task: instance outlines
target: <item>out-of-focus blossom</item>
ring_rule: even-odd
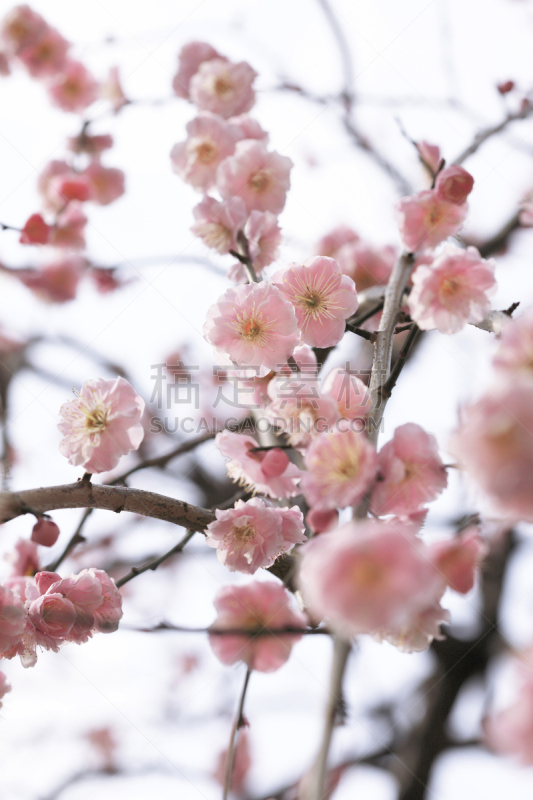
[[[336,261],[332,258],[317,256],[300,266],[295,264],[286,269],[276,272],[271,280],[293,305],[302,335],[303,342],[309,345],[324,348],[336,345],[345,333],[345,320],[354,313],[358,306],[358,301],[355,285],[352,279],[342,274]]]
[[[439,147],[437,145],[433,145],[423,140],[424,141],[416,142],[416,147],[422,161],[434,175],[437,171],[441,162],[441,155]]]
[[[408,301],[411,316],[422,330],[438,329],[443,333],[456,333],[468,323],[478,323],[485,317],[490,308],[489,296],[496,290],[496,281],[494,275],[495,261],[482,259],[476,248],[472,247],[463,250],[452,245],[447,245],[431,265],[419,265],[412,275],[413,288]]]
[[[11,577],[21,576],[25,577],[34,575],[39,569],[39,561],[37,544],[30,540],[20,538],[14,546],[14,550],[6,554],[5,558],[12,566]]]
[[[281,232],[276,216],[268,211],[262,212],[255,210],[251,212],[244,228],[244,233],[247,238],[250,256],[255,269],[259,272],[265,267],[275,261],[278,256],[279,246],[281,242]]]
[[[270,381],[268,388],[268,393],[271,401],[266,410],[267,415],[274,425],[287,435],[290,445],[300,448],[308,446],[316,436],[329,430],[339,417],[338,407],[332,397],[319,391],[318,382],[312,379],[307,380],[304,373],[289,373],[289,375],[280,376]]]
[[[131,102],[124,93],[120,80],[118,67],[115,66],[110,68],[107,80],[99,88],[99,93],[100,97],[110,102],[115,114],[119,112],[121,108]]]
[[[71,168],[65,161],[57,160],[52,160],[46,164],[43,170],[39,174],[37,182],[37,189],[42,199],[45,210],[56,212],[66,203],[62,200],[58,206],[57,192],[53,180],[56,176],[65,175],[71,173]]]
[[[59,526],[50,519],[42,517],[38,520],[33,527],[31,537],[32,541],[42,546],[51,547],[56,543],[60,533]]]
[[[313,507],[309,511],[306,516],[306,522],[309,528],[316,534],[332,531],[338,526],[339,516],[337,509],[321,509]]]
[[[451,617],[449,611],[443,608],[438,599],[428,604],[422,611],[414,614],[409,622],[398,630],[382,629],[373,633],[373,638],[380,642],[387,641],[402,652],[409,653],[426,651],[433,640],[442,640],[446,637],[441,633],[441,624],[450,622]]]
[[[42,300],[52,303],[63,303],[73,300],[76,296],[78,285],[85,267],[85,260],[78,256],[71,256],[48,263],[38,270],[20,270],[14,273],[22,282]]]
[[[463,531],[459,535],[447,540],[435,543],[430,546],[430,555],[437,568],[443,576],[450,587],[461,594],[467,594],[474,586],[476,569],[487,552],[487,548],[480,536],[478,527],[474,526]]]
[[[0,672],[0,709],[2,706],[2,701],[6,694],[10,692],[12,688],[10,684],[9,684],[5,675],[3,672]]]
[[[343,245],[350,243],[354,244],[360,241],[359,235],[352,229],[345,225],[340,225],[322,237],[318,242],[315,249],[318,256],[319,255],[337,259],[338,254]]]
[[[191,78],[195,75],[202,63],[213,59],[224,60],[224,56],[220,54],[208,43],[193,41],[184,45],[180,52],[178,62],[178,71],[173,80],[172,86],[176,95],[185,99],[189,99],[189,91]]]
[[[322,386],[322,392],[328,395],[335,401],[341,418],[349,420],[357,420],[363,418],[370,412],[372,405],[372,399],[368,387],[357,376],[342,368],[335,368],[329,372]]]
[[[342,508],[357,504],[362,498],[376,475],[377,458],[375,450],[365,435],[352,430],[340,431],[336,430],[318,435],[313,441],[306,454],[305,463],[308,471],[304,473],[301,484],[305,495],[310,505],[323,509],[338,507]]]
[[[209,641],[214,653],[221,662],[228,666],[242,660],[251,669],[263,672],[273,672],[280,668],[289,658],[292,648],[301,638],[301,634],[279,632],[274,635],[256,635],[258,631],[269,630],[279,631],[284,628],[306,628],[306,620],[304,616],[291,608],[291,596],[281,584],[268,581],[254,581],[245,585],[224,587],[218,592],[214,604],[219,616],[211,627]],[[225,630],[248,630],[250,635],[228,634],[217,635],[216,632]]]
[[[397,256],[396,250],[393,246],[375,247],[359,240],[345,244],[337,252],[336,259],[343,273],[351,278],[354,282],[358,291],[362,291],[374,285],[385,285],[388,281]]]
[[[215,184],[217,169],[220,163],[234,152],[238,136],[237,132],[228,122],[213,114],[204,111],[186,125],[188,137],[185,141],[175,144],[170,153],[173,170],[185,181],[200,191],[207,191]]]
[[[63,72],[53,78],[48,85],[48,91],[53,104],[68,112],[82,112],[97,99],[98,89],[97,82],[81,62],[73,61],[68,61]]]
[[[519,378],[525,380],[533,380],[533,310],[529,309],[527,313],[511,321],[504,327],[499,339],[499,345],[493,360],[493,364],[499,376],[508,379]]]
[[[247,776],[251,766],[251,758],[247,732],[246,729],[241,729],[238,740],[236,744],[233,756],[233,764],[231,780],[231,791],[238,795],[242,794],[246,784]],[[214,779],[223,787],[225,783],[225,778],[227,763],[228,751],[224,750],[219,755],[213,775]]]
[[[43,78],[54,76],[63,71],[66,65],[68,49],[70,45],[58,31],[51,27],[47,27],[32,44],[28,45],[18,52],[18,57],[34,78]]]
[[[523,766],[533,766],[533,670],[531,663],[533,652],[533,648],[529,647],[523,654],[520,660],[516,659],[515,664],[515,671],[520,683],[516,698],[511,705],[484,720],[484,730],[486,742],[490,748],[501,754],[514,756]]]
[[[286,362],[299,340],[300,336],[297,325],[297,320],[292,305],[275,286],[263,282],[258,284],[239,286],[229,289],[208,309],[206,322],[204,326],[204,336],[220,353],[228,355],[237,365],[250,364],[275,369]]]
[[[47,188],[46,197],[46,204],[49,209],[58,212],[62,211],[71,201],[85,202],[90,199],[92,194],[90,184],[84,175],[72,171],[68,171],[51,177]]]
[[[0,658],[4,653],[17,644],[26,625],[26,612],[22,602],[19,597],[8,588],[0,584]]]
[[[87,222],[87,218],[76,204],[70,203],[66,209],[57,216],[55,225],[50,229],[50,239],[49,243],[53,246],[61,248],[62,247],[77,250],[83,249],[85,246],[84,229]]]
[[[190,81],[189,88],[190,100],[202,110],[206,110],[225,118],[229,118],[249,111],[255,101],[255,94],[252,85],[258,73],[246,62],[233,63],[221,58],[202,62]]]
[[[121,377],[114,380],[90,380],[84,384],[77,398],[62,405],[60,411],[61,423],[57,426],[64,437],[60,445],[60,452],[69,459],[69,463],[75,466],[82,466],[90,473],[108,472],[117,465],[121,457],[138,448],[144,436],[144,429],[140,422],[144,408],[144,402],[131,385]]]
[[[374,487],[371,498],[371,508],[376,515],[391,514],[406,516],[419,511],[423,505],[435,499],[447,485],[447,472],[439,456],[437,442],[434,436],[428,433],[415,423],[407,423],[397,428],[392,439],[383,446],[378,456],[378,465],[379,477]]]
[[[442,199],[435,190],[427,190],[414,195],[400,198],[395,205],[395,212],[403,244],[409,252],[416,252],[435,247],[448,237],[457,233],[462,226],[468,210],[468,205],[464,203],[459,205]]]
[[[448,448],[459,464],[488,495],[497,511],[511,519],[533,521],[533,409],[531,385],[529,381],[516,381],[496,386],[476,403],[463,409],[459,426]]]
[[[290,508],[268,507],[261,498],[254,498],[245,502],[241,500],[237,501],[233,509],[215,511],[217,520],[208,525],[206,531],[206,542],[209,547],[217,548],[217,559],[231,570],[252,574],[259,568],[271,566],[277,557],[291,549],[294,545],[305,541],[302,511],[296,506]]]
[[[221,203],[213,198],[207,196],[192,210],[196,221],[191,228],[192,232],[202,240],[206,246],[211,248],[222,254],[226,254],[231,250],[237,250],[237,233],[243,229],[246,219],[247,213],[242,199],[238,197],[231,198]]]
[[[113,144],[113,140],[112,136],[108,134],[94,135],[90,135],[83,131],[77,136],[69,138],[67,144],[68,149],[77,154],[84,153],[92,157],[97,157],[105,150],[111,148]]]
[[[32,10],[28,5],[24,4],[13,7],[3,18],[0,27],[0,38],[6,49],[10,55],[15,55],[19,53],[22,48],[29,46],[35,42],[48,28],[47,24],[42,16]]]
[[[36,213],[31,215],[26,222],[21,232],[20,241],[21,244],[29,245],[38,244],[47,244],[50,236],[50,227],[44,220],[41,214]]]
[[[107,205],[113,202],[124,194],[125,189],[124,184],[125,178],[124,173],[121,169],[104,167],[99,161],[94,161],[84,170],[83,175],[88,182],[91,193],[90,197],[91,201],[101,205]]]
[[[297,486],[302,474],[298,467],[290,462],[284,451],[278,448],[270,450],[255,450],[258,446],[256,441],[250,436],[239,434],[226,430],[216,435],[216,444],[223,456],[232,459],[226,463],[227,473],[232,480],[249,489],[266,495],[273,498],[291,497],[300,493]]]
[[[325,617],[333,627],[345,635],[372,633],[384,629],[398,632],[413,623],[415,615],[423,611],[443,593],[444,582],[428,558],[422,543],[415,538],[409,530],[379,522],[362,521],[349,523],[333,533],[325,533],[315,537],[302,548],[303,555],[297,581],[305,600],[314,616],[319,619]]]
[[[290,171],[293,165],[291,159],[276,152],[269,152],[264,142],[255,140],[245,140],[237,143],[235,153],[222,161],[217,170],[217,187],[224,198],[235,196],[242,197],[248,210],[270,211],[274,214],[280,214],[285,205],[287,193],[290,187]]]

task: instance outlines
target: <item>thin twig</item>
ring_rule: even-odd
[[[229,252],[242,263],[245,268],[250,283],[260,282],[255,271],[249,250],[248,240],[243,230],[240,230],[237,235],[237,242],[240,248],[240,251],[230,250]]]
[[[247,636],[251,638],[262,637],[288,635],[331,635],[331,630],[325,627],[321,628],[301,628],[292,626],[286,626],[282,628],[266,628],[256,629],[234,628],[228,629],[202,628],[195,628],[172,625],[166,623],[162,623],[152,628],[136,628],[121,626],[121,630],[127,630],[144,633],[172,632],[189,633],[197,634],[200,633],[206,633],[213,636]],[[122,585],[117,582],[117,586]]]
[[[230,739],[227,756],[223,796],[223,800],[227,800],[231,789],[231,786],[236,745],[236,736],[238,731],[245,723],[243,715],[244,704],[251,673],[251,669],[247,667],[245,678],[240,697],[237,713],[231,730]]]
[[[155,571],[162,563],[172,556],[181,552],[185,546],[195,534],[195,531],[187,531],[187,532],[180,542],[160,557],[150,561],[140,567],[133,567],[130,572],[117,581],[116,582],[117,589],[121,587],[137,576],[149,570]]]
[[[90,517],[94,510],[93,508],[86,508],[75,531],[62,552],[57,558],[57,559],[49,564],[44,568],[46,571],[55,572],[64,560],[72,551],[77,545],[86,541],[85,537],[82,534],[82,530],[88,518]]]
[[[488,127],[476,134],[471,144],[460,153],[452,164],[461,165],[465,160],[476,152],[482,144],[494,135],[500,132],[514,121],[523,120],[529,116],[533,112],[533,107],[528,102],[519,112],[513,113],[509,113],[501,122],[496,125]]]

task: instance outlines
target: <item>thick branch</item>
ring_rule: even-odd
[[[170,522],[184,527],[192,531],[204,531],[207,525],[215,519],[215,514],[210,510],[195,506],[173,498],[142,490],[122,487],[94,485],[84,481],[74,484],[33,489],[12,493],[4,492],[0,494],[0,522],[5,522],[23,514],[36,512],[40,514],[53,510],[67,508],[97,508],[118,512],[125,511]]]

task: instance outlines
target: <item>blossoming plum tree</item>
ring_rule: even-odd
[[[58,450],[73,468],[71,484],[30,488],[15,468],[16,488],[9,480],[14,457],[8,436],[11,379],[28,365],[31,342],[0,335],[0,402],[2,415],[4,490],[0,495],[0,524],[28,514],[36,521],[7,556],[12,569],[0,582],[0,660],[34,668],[42,652],[87,642],[97,633],[116,633],[123,616],[121,587],[200,541],[204,558],[215,549],[222,584],[213,602],[216,618],[203,632],[222,665],[244,664],[247,671],[226,750],[212,761],[224,797],[247,796],[245,779],[251,763],[244,707],[253,672],[277,673],[308,635],[332,638],[333,656],[321,744],[311,765],[295,784],[278,787],[271,797],[322,800],[331,796],[344,770],[363,760],[397,775],[400,800],[424,799],[432,766],[451,743],[446,726],[460,691],[475,674],[486,674],[502,638],[499,622],[500,598],[518,526],[533,519],[533,314],[490,308],[497,286],[498,254],[519,227],[530,226],[528,198],[496,235],[476,242],[465,227],[476,176],[461,165],[488,140],[533,111],[529,96],[499,124],[478,134],[464,152],[448,165],[437,144],[423,140],[411,144],[426,173],[426,182],[406,190],[406,179],[357,129],[350,115],[354,99],[349,84],[339,96],[349,136],[403,189],[394,206],[398,244],[376,246],[343,223],[307,245],[307,256],[296,262],[284,258],[282,220],[296,168],[291,158],[269,145],[270,132],[253,116],[259,73],[246,61],[235,61],[208,42],[192,41],[182,46],[172,84],[174,99],[193,114],[169,154],[168,168],[202,197],[191,209],[190,230],[210,255],[226,265],[228,285],[218,298],[207,295],[203,336],[219,366],[202,372],[202,434],[174,441],[173,433],[154,426],[154,399],[147,403],[120,366],[101,358],[99,365],[111,378],[89,373],[73,397],[58,408]],[[20,283],[38,299],[53,305],[77,302],[82,281],[89,276],[100,294],[119,292],[129,281],[89,256],[84,237],[93,206],[112,206],[127,191],[124,172],[101,162],[114,139],[97,125],[136,103],[125,95],[116,66],[101,80],[71,55],[72,43],[27,4],[9,9],[0,25],[2,75],[21,70],[44,87],[53,106],[81,116],[77,134],[66,138],[63,152],[40,168],[37,188],[41,204],[15,227],[22,250],[32,249],[39,266],[0,264],[0,277]],[[425,716],[367,753],[358,752],[346,763],[334,764],[330,752],[334,730],[347,713],[348,662],[357,642],[369,639],[408,655],[432,649],[437,665]],[[416,368],[420,336],[455,337],[471,325],[496,340],[491,388],[461,407],[450,442],[444,444],[414,411],[393,431],[384,423],[386,406],[398,382],[407,382]],[[113,564],[110,548],[90,553],[95,562],[64,576],[64,562],[75,559],[88,517],[96,509],[165,521],[186,531],[173,547],[143,563]],[[197,471],[197,488],[205,493],[206,507],[128,484],[131,475],[147,470],[164,470],[172,460],[212,440],[230,478],[216,486]],[[531,648],[525,652],[516,703],[487,715],[477,743],[533,764]],[[454,469],[476,488],[479,507],[448,524],[447,536],[428,536],[431,503],[447,495]],[[480,585],[483,601],[475,634],[456,636],[447,593],[472,596]],[[166,361],[167,399],[193,384],[185,348]],[[215,414],[222,392],[232,382],[243,390],[235,417],[221,419]],[[83,516],[69,540],[49,512],[82,508]],[[347,45],[329,3],[320,1],[346,60]],[[62,549],[49,564],[42,564],[44,549],[59,543]],[[0,671],[0,700],[12,689]],[[303,95],[303,88],[286,82],[283,90]],[[343,367],[334,362],[335,353],[348,354]],[[98,117],[96,102],[108,109]]]

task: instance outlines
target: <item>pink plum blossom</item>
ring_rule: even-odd
[[[533,310],[529,309],[527,313],[511,321],[504,327],[499,339],[499,345],[493,359],[493,364],[500,378],[518,378],[525,380],[533,380]]]
[[[195,222],[190,230],[201,239],[205,245],[222,254],[226,254],[231,250],[237,250],[237,233],[243,229],[247,215],[245,206],[241,198],[237,197],[232,198],[222,203],[211,197],[206,196],[193,210]]]
[[[435,189],[437,193],[443,200],[460,205],[465,202],[473,188],[474,180],[472,176],[463,168],[457,165],[453,165],[442,170],[438,175],[436,180]]]
[[[302,474],[298,467],[290,462],[285,452],[278,448],[265,451],[253,451],[258,446],[256,441],[250,436],[239,434],[226,430],[216,435],[216,444],[224,457],[232,459],[226,463],[227,473],[232,480],[249,489],[266,495],[273,498],[291,497],[300,493],[297,486]]]
[[[50,227],[44,220],[41,214],[32,214],[28,219],[22,229],[19,242],[26,245],[41,244],[47,244],[50,236]]]
[[[206,322],[204,326],[204,336],[220,353],[228,355],[237,365],[251,364],[258,367],[263,366],[269,369],[275,369],[286,362],[299,340],[297,321],[292,305],[275,286],[263,282],[258,284],[238,286],[227,290],[208,310]]]
[[[0,584],[0,658],[11,648],[17,644],[24,629],[26,624],[26,613],[21,599],[8,588]]]
[[[256,271],[260,272],[277,258],[281,241],[281,232],[276,216],[268,211],[262,212],[253,210],[250,214],[248,219],[244,228],[244,233],[248,242],[249,253]]]
[[[441,162],[441,155],[439,147],[431,144],[424,140],[415,143],[418,151],[420,158],[424,164],[430,171],[433,175],[436,174]]]
[[[247,62],[232,63],[224,59],[217,58],[202,62],[197,71],[190,80],[189,91],[191,101],[199,108],[227,118],[241,114],[250,110],[255,101],[255,93],[252,86],[257,74]]]
[[[125,179],[124,172],[119,169],[105,167],[97,161],[93,161],[82,173],[90,188],[90,199],[94,202],[100,205],[107,205],[113,202],[124,194],[125,189],[124,185]]]
[[[140,421],[144,410],[144,402],[131,385],[121,377],[114,380],[101,379],[86,381],[77,398],[62,405],[60,411],[62,422],[57,426],[64,437],[60,445],[60,452],[69,459],[69,463],[75,466],[82,466],[90,473],[108,472],[117,465],[121,457],[138,448],[144,436],[144,430]]]
[[[241,500],[237,501],[233,509],[215,511],[217,520],[208,525],[206,531],[206,542],[209,547],[217,548],[217,559],[231,570],[253,574],[258,568],[271,566],[278,557],[289,550],[296,544],[304,542],[305,538],[302,512],[296,505],[291,508],[269,508],[261,498],[254,498],[245,502]]]
[[[73,300],[76,296],[78,285],[83,273],[86,264],[85,259],[73,255],[44,265],[40,270],[19,270],[16,274],[25,286],[41,299],[51,303],[63,303]]]
[[[71,167],[64,161],[58,160],[52,160],[46,164],[43,170],[39,174],[37,182],[37,189],[43,201],[44,210],[49,211],[56,212],[64,206],[64,202],[61,198],[59,205],[57,193],[53,179],[57,176],[64,175],[72,173]]]
[[[490,498],[496,511],[513,519],[533,521],[533,410],[531,383],[516,380],[502,386],[498,385],[476,403],[463,409],[459,426],[448,448],[459,464]]]
[[[412,623],[415,615],[424,610],[442,594],[444,587],[443,581],[428,558],[423,544],[415,538],[409,530],[379,522],[360,521],[348,523],[333,533],[324,533],[310,540],[301,550],[303,555],[297,580],[307,605],[317,619],[326,618],[333,627],[344,635],[371,633],[384,629],[400,632],[402,628]]]
[[[47,27],[33,43],[19,51],[18,57],[34,78],[43,78],[56,75],[65,68],[68,50],[70,45],[58,31],[51,27]]]
[[[280,214],[285,205],[287,192],[290,187],[290,171],[293,165],[291,159],[276,152],[269,152],[264,142],[253,140],[244,140],[237,143],[235,153],[222,161],[217,170],[217,186],[223,198],[238,196],[242,197],[248,210],[270,211],[274,214]]]
[[[391,514],[406,516],[419,511],[423,505],[435,499],[447,485],[447,472],[439,456],[437,442],[434,436],[426,432],[416,423],[407,423],[397,428],[392,439],[383,446],[378,456],[379,477],[374,487],[371,498],[371,509],[376,515]]]
[[[33,527],[31,537],[32,541],[42,546],[51,547],[56,543],[60,533],[59,526],[50,519],[42,517],[37,521]]]
[[[335,401],[341,418],[349,420],[357,420],[369,414],[372,406],[372,399],[367,386],[357,376],[342,368],[334,368],[327,376],[322,386],[323,393],[329,395]]]
[[[87,571],[93,575],[96,581],[100,582],[102,601],[94,611],[94,628],[101,633],[111,633],[116,631],[120,620],[122,616],[122,597],[114,582],[105,571],[98,569],[91,569]]]
[[[10,55],[15,55],[19,53],[22,48],[29,46],[35,42],[48,28],[47,24],[42,16],[31,9],[27,4],[14,7],[3,17],[0,28],[0,38]]]
[[[355,285],[352,279],[342,274],[336,261],[328,257],[316,256],[300,266],[295,264],[286,269],[276,272],[271,280],[293,304],[304,344],[321,348],[332,347],[340,341],[345,331],[345,320],[353,314],[359,305]]]
[[[359,235],[352,229],[345,225],[340,225],[322,237],[317,244],[316,249],[316,254],[337,259],[337,254],[343,246],[348,243],[356,243],[360,241]]]
[[[174,145],[170,154],[173,170],[185,181],[200,191],[206,191],[215,185],[217,170],[220,163],[234,152],[239,136],[237,130],[224,120],[213,114],[204,111],[186,125],[188,135],[187,139]]]
[[[300,612],[291,610],[291,596],[282,585],[268,581],[254,581],[245,585],[223,587],[218,593],[214,602],[218,617],[211,627],[209,642],[214,653],[221,662],[228,666],[242,660],[251,669],[263,672],[273,672],[280,668],[289,658],[292,648],[300,639],[302,635],[295,633],[276,633],[272,635],[253,636],[259,631],[268,630],[278,631],[285,628],[306,629],[306,619]],[[249,635],[235,634],[216,635],[216,631],[249,630]]]
[[[224,60],[224,56],[221,55],[208,43],[194,41],[184,45],[180,52],[178,60],[178,71],[173,80],[172,86],[176,95],[185,99],[189,99],[189,94],[190,82],[202,63],[215,59]]]
[[[333,398],[320,392],[316,379],[306,380],[305,374],[300,372],[274,378],[268,386],[268,392],[271,402],[266,410],[267,415],[272,422],[286,434],[291,445],[299,448],[308,446],[316,435],[329,430],[335,423],[339,416],[338,408]]]
[[[48,86],[48,91],[53,104],[68,112],[82,112],[97,99],[98,85],[93,77],[80,61],[68,61],[63,72],[53,78]]]
[[[60,593],[47,592],[32,602],[29,607],[28,612],[29,617],[36,630],[56,640],[66,640],[76,620],[76,611],[73,604]]]
[[[336,259],[342,272],[353,280],[358,291],[362,291],[374,285],[383,285],[387,283],[396,260],[397,256],[396,248],[391,246],[375,247],[359,240],[346,243],[337,251]]]
[[[239,135],[238,139],[251,139],[262,140],[267,142],[269,138],[269,134],[264,130],[258,122],[247,114],[243,114],[241,115],[232,117],[228,120],[232,127],[238,131]]]
[[[448,244],[431,265],[419,265],[412,275],[413,287],[408,302],[411,317],[422,330],[438,329],[443,333],[456,333],[468,323],[478,323],[485,317],[490,308],[489,296],[496,290],[496,281],[494,275],[495,261],[482,259],[477,249],[471,246],[463,250]]]
[[[487,548],[480,536],[478,528],[474,526],[467,529],[451,539],[435,543],[430,546],[430,554],[434,564],[445,579],[450,588],[462,594],[467,594],[474,586],[476,569],[487,552]]]
[[[69,172],[51,177],[50,196],[51,203],[54,205],[54,210],[62,210],[68,202],[74,201],[85,202],[91,198],[91,188],[86,177],[75,172]]]
[[[305,462],[308,471],[303,476],[301,486],[310,505],[323,509],[338,507],[342,508],[357,504],[362,498],[376,475],[377,458],[374,448],[364,434],[349,429],[344,431],[337,430],[320,434],[314,440],[306,453]]]
[[[445,200],[434,190],[425,190],[415,195],[403,197],[398,200],[395,207],[395,212],[398,223],[403,244],[409,252],[415,252],[435,247],[446,238],[456,234],[462,226],[468,210],[467,203],[460,204],[452,203]]]

